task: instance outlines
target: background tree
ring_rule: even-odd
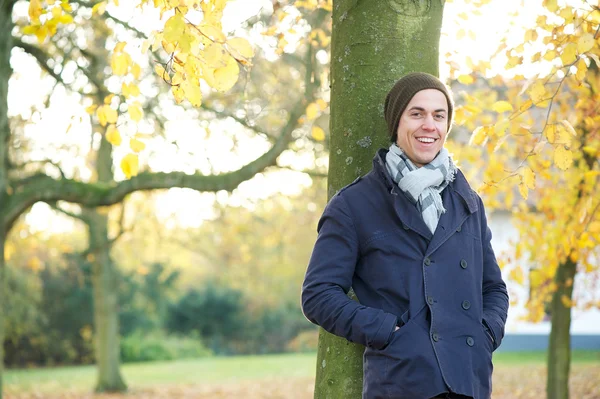
[[[516,75],[509,83],[504,79],[490,80],[487,98],[473,92],[457,110],[458,120],[474,129],[470,141],[482,149],[479,159],[485,160],[481,192],[487,203],[510,210],[519,236],[510,252],[501,258],[511,280],[529,288],[530,295],[527,299],[528,319],[539,323],[549,312],[551,327],[548,355],[547,398],[565,399],[569,397],[569,379],[571,351],[570,327],[572,307],[590,309],[600,305],[590,291],[590,281],[598,281],[598,251],[600,240],[600,207],[598,186],[600,143],[596,106],[600,87],[598,81],[600,12],[597,5],[586,1],[558,6],[556,0],[545,0],[534,26],[514,27],[523,30],[523,39],[515,43],[504,39],[491,63],[503,61],[505,70]],[[478,82],[489,64],[471,78],[463,77],[463,83]],[[524,299],[513,293],[513,301]]]
[[[0,75],[4,84],[2,116],[6,121],[2,130],[3,141],[9,145],[3,146],[2,179],[2,235],[3,241],[17,219],[38,200],[53,204],[60,200],[78,204],[88,209],[119,203],[132,191],[176,187],[186,187],[201,191],[232,190],[241,182],[272,165],[293,137],[292,133],[307,120],[312,124],[313,117],[300,120],[319,86],[311,43],[303,47],[303,57],[282,57],[289,66],[287,70],[290,76],[306,76],[304,82],[298,84],[301,94],[295,98],[286,91],[286,100],[279,103],[289,108],[277,118],[272,117],[264,129],[235,114],[223,111],[228,101],[226,96],[212,103],[208,100],[205,108],[212,114],[225,119],[233,119],[250,130],[272,140],[271,149],[254,161],[232,172],[207,174],[198,172],[191,174],[180,172],[159,173],[143,172],[138,174],[139,161],[136,155],[130,153],[121,160],[121,169],[131,180],[117,182],[113,180],[110,142],[116,144],[122,139],[117,123],[121,117],[119,110],[127,109],[127,118],[137,123],[149,107],[143,107],[139,100],[131,100],[139,90],[129,81],[118,87],[122,92],[114,92],[109,89],[110,76],[105,75],[102,60],[109,60],[104,52],[106,36],[111,31],[106,21],[112,21],[113,25],[128,29],[132,35],[141,34],[138,30],[101,9],[101,3],[76,2],[55,4],[45,20],[39,16],[39,3],[32,2],[30,6],[30,16],[34,24],[23,28],[24,33],[37,35],[38,45],[19,34],[16,38],[11,35],[12,29],[7,29],[2,39],[6,46],[2,57],[4,64]],[[87,183],[75,176],[67,177],[60,165],[50,160],[36,161],[25,159],[18,163],[11,156],[20,156],[19,151],[9,152],[21,138],[11,134],[8,123],[6,95],[11,71],[9,62],[10,52],[14,45],[26,51],[61,85],[85,98],[91,98],[95,105],[87,109],[95,114],[92,122],[101,133],[99,156],[93,164],[99,169]],[[116,318],[116,298],[111,288],[114,282],[113,266],[110,256],[110,241],[107,236],[107,221],[104,214],[89,210],[80,214],[90,223],[91,259],[97,260],[96,289],[98,308],[96,324],[107,327],[104,334],[98,334],[99,390],[119,390],[125,388],[118,369],[118,324]],[[111,61],[113,76],[126,74],[138,75],[137,70],[142,68],[123,55],[125,46],[117,42]],[[82,47],[80,40],[74,40],[73,22],[82,24],[76,29],[86,29],[92,43],[96,40],[103,44]],[[1,17],[11,28],[14,2],[4,2]],[[130,138],[131,151],[139,151],[143,146],[136,131]],[[75,67],[83,81],[67,79],[70,64]],[[90,14],[94,15],[100,26],[97,32],[89,21]],[[216,9],[205,9],[207,15]],[[270,93],[276,102],[279,98]],[[228,46],[231,52],[236,46]],[[171,65],[172,73],[177,67]],[[119,104],[128,104],[123,109]]]

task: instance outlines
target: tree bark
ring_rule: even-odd
[[[331,100],[331,141],[328,183],[328,195],[329,199],[341,188],[371,169],[372,159],[377,148],[389,146],[389,138],[383,115],[383,105],[385,96],[397,79],[410,72],[421,71],[438,75],[439,63],[439,47],[444,1],[430,0],[423,1],[399,0],[374,1],[334,0],[331,64],[332,93]],[[314,398],[360,398],[362,390],[362,355],[364,348],[328,333],[320,329]]]
[[[557,289],[553,295],[551,306],[551,331],[549,341],[547,364],[548,369],[546,390],[548,399],[569,399],[569,381],[571,350],[570,343],[571,307],[565,306],[562,297],[572,299],[573,283],[576,272],[576,263],[569,260],[559,265],[555,278]],[[569,285],[564,282],[571,282]]]
[[[99,213],[94,209],[87,209],[85,214],[88,219],[89,243],[89,252],[91,256],[92,269],[94,325],[94,345],[97,373],[96,392],[116,392],[125,391],[127,387],[120,372],[120,350],[118,288],[119,281],[116,276],[115,265],[110,255],[111,245],[108,235],[108,216]]]
[[[5,242],[8,231],[4,223],[6,216],[4,209],[6,203],[11,189],[9,185],[8,176],[9,165],[8,152],[10,137],[10,133],[8,115],[8,84],[12,71],[10,63],[10,59],[12,44],[12,37],[11,33],[13,28],[12,15],[12,10],[14,3],[12,0],[0,0],[0,50],[0,314],[4,314],[2,307],[4,306],[5,286],[5,252],[4,250]],[[0,399],[2,399],[2,376],[4,369],[4,354],[3,345],[5,333],[4,326],[4,317],[0,317]]]
[[[112,243],[109,238],[108,225],[108,216],[94,208],[85,208],[83,213],[88,225],[88,232],[89,252],[92,256],[92,276],[94,307],[94,332],[95,356],[97,367],[97,375],[96,392],[119,392],[127,390],[127,386],[120,372],[120,342],[119,319],[118,287],[119,283],[111,255]],[[113,165],[112,148],[103,135],[96,161],[96,170],[99,182],[112,182],[114,178],[112,166]]]

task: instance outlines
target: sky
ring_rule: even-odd
[[[440,54],[441,76],[447,77],[446,54],[452,52],[452,61],[464,68],[468,56],[475,64],[480,60],[489,60],[502,36],[509,30],[514,36],[513,40],[521,40],[524,30],[509,26],[509,21],[515,20],[517,24],[528,25],[534,24],[541,2],[518,0],[494,0],[480,9],[480,15],[473,14],[470,0],[454,0],[446,2]],[[197,167],[197,158],[212,156],[213,166],[218,172],[236,169],[254,159],[269,148],[268,142],[253,138],[241,138],[243,151],[232,151],[233,143],[229,137],[217,133],[221,130],[234,129],[235,125],[226,122],[218,127],[203,125],[174,109],[168,128],[172,137],[177,137],[183,148],[196,148],[195,153],[183,154],[174,146],[167,146],[160,142],[148,142],[148,152],[154,152],[153,158],[144,160],[154,168],[161,171],[178,170],[193,172]],[[237,206],[276,194],[295,195],[312,182],[308,175],[287,171],[278,171],[259,175],[250,181],[241,184],[233,194],[221,193],[198,193],[191,190],[172,189],[157,196],[157,212],[161,218],[184,226],[193,227],[212,217],[211,204],[215,199]],[[78,98],[68,95],[58,87],[52,96],[57,100],[54,106],[42,112],[37,123],[27,128],[27,133],[38,149],[37,157],[59,159],[76,169],[81,179],[90,178],[82,157],[78,157],[74,147],[89,148],[90,143],[89,134]],[[13,115],[21,114],[25,118],[31,117],[30,108],[34,103],[41,107],[41,98],[31,94],[52,86],[52,78],[38,80],[29,78],[40,74],[27,71],[36,71],[37,66],[23,54],[16,52],[12,65],[19,65],[18,72],[11,82],[9,97],[10,111]],[[271,0],[230,0],[224,14],[223,23],[224,31],[233,31],[244,21],[262,10],[271,8]],[[74,223],[65,217],[53,214],[45,204],[36,204],[26,219],[37,229],[45,231],[70,230]],[[290,164],[296,169],[310,168],[315,160],[309,154],[297,155],[288,151],[281,156],[283,163]],[[135,26],[147,32],[160,28],[161,23],[156,20],[157,12],[148,11],[149,15],[135,22]],[[113,11],[124,20],[132,10],[125,6]],[[115,156],[118,160],[128,151],[127,146],[115,149]],[[49,144],[62,147],[48,152]],[[516,19],[508,16],[515,10],[519,10]],[[260,35],[256,34],[250,38],[256,41],[260,40]],[[124,178],[117,167],[117,179]],[[207,126],[212,133],[207,141]],[[503,67],[503,61],[499,59],[498,68]],[[19,11],[26,13],[26,8]]]

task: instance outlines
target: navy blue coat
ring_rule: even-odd
[[[508,307],[508,295],[491,244],[491,236],[482,202],[459,170],[455,179],[441,194],[446,211],[441,217],[434,235],[430,232],[417,209],[392,181],[385,166],[386,150],[381,149],[375,157],[372,171],[339,191],[328,204],[318,224],[318,235],[302,287],[302,308],[306,317],[329,332],[366,346],[363,361],[363,398],[427,399],[448,391],[481,399],[487,399],[491,396],[492,353],[502,342]],[[353,301],[346,295],[352,286],[360,302]],[[402,326],[398,331],[394,331],[397,324]]]

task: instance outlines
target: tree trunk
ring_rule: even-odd
[[[3,397],[3,387],[2,380],[4,368],[4,353],[3,346],[5,333],[3,312],[5,289],[5,242],[7,237],[8,231],[5,214],[3,208],[6,203],[10,189],[8,179],[8,173],[9,167],[8,152],[10,137],[10,132],[8,116],[8,89],[9,79],[12,74],[12,70],[10,64],[10,57],[12,45],[12,37],[11,33],[13,28],[12,15],[13,1],[0,0],[0,51],[0,399]]]
[[[125,391],[127,387],[120,373],[120,348],[118,316],[119,312],[117,288],[119,282],[116,276],[114,264],[110,255],[111,244],[108,238],[108,217],[99,213],[95,210],[86,210],[85,214],[88,219],[89,243],[93,273],[92,278],[93,287],[95,356],[97,367],[97,378],[96,391],[101,392],[108,391],[112,392]]]
[[[120,368],[120,347],[118,286],[119,282],[115,270],[115,265],[111,257],[112,243],[109,238],[107,214],[97,209],[86,208],[83,213],[88,225],[88,237],[93,273],[92,277],[94,305],[95,354],[97,367],[97,377],[96,392],[116,392],[125,391],[127,387],[121,375]],[[96,167],[99,182],[110,182],[114,180],[112,166],[113,161],[111,145],[103,137],[97,154]],[[102,130],[101,126],[96,127]]]
[[[438,75],[439,61],[439,45],[444,1],[432,0],[413,1],[409,0],[367,1],[345,0],[334,0],[331,64],[332,94],[331,99],[331,138],[328,192],[329,199],[341,188],[371,169],[372,160],[377,148],[389,146],[389,138],[383,115],[383,105],[385,96],[397,79],[410,72],[421,71]],[[362,354],[364,348],[320,330],[314,398],[360,398],[362,390]]]
[[[564,305],[562,297],[566,297],[571,301],[573,289],[573,283],[576,272],[576,263],[569,259],[564,263],[560,264],[556,274],[555,281],[558,287],[552,298],[551,307],[551,331],[548,351],[547,366],[548,370],[547,379],[547,399],[569,399],[569,381],[571,350],[570,343],[571,308]],[[571,282],[566,285],[565,282]]]

